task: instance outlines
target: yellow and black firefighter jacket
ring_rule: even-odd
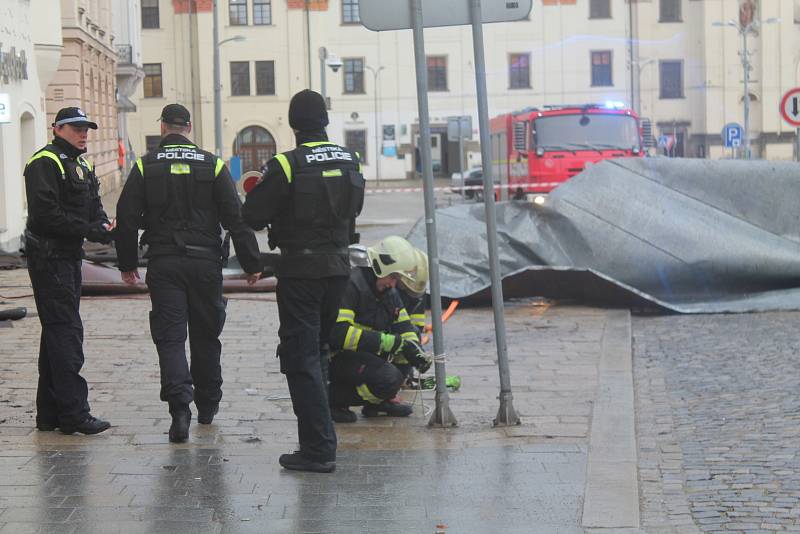
[[[386,336],[394,336],[419,341],[419,337],[402,302],[399,292],[395,289],[390,289],[380,294],[375,289],[376,277],[370,267],[356,267],[352,271],[343,295],[335,324],[331,332],[330,345],[334,351],[350,351],[371,353],[382,356],[387,345]],[[395,354],[392,361],[397,364],[407,363],[401,354]]]

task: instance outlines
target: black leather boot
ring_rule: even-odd
[[[173,443],[182,443],[188,440],[189,432],[189,428],[191,420],[191,412],[187,405],[182,405],[176,406],[170,405],[170,413],[172,417],[172,422],[169,431],[169,441]]]

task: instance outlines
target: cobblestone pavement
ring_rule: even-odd
[[[590,421],[597,386],[597,368],[607,311],[571,306],[545,307],[531,301],[509,302],[506,316],[515,406],[524,424],[509,428],[490,427],[497,410],[498,378],[490,309],[460,309],[445,327],[449,373],[462,375],[463,388],[451,395],[451,407],[460,424],[456,429],[428,429],[427,424],[433,394],[405,392],[416,413],[408,419],[362,419],[352,425],[339,425],[340,452],[336,474],[322,475],[292,473],[279,469],[276,456],[295,447],[296,429],[286,386],[275,359],[277,314],[273,294],[231,296],[223,339],[224,399],[214,425],[192,425],[188,444],[171,445],[166,437],[170,417],[158,397],[159,369],[147,326],[148,297],[83,299],[87,359],[84,373],[90,385],[92,412],[113,422],[110,431],[89,438],[33,430],[37,345],[40,331],[24,270],[0,272],[1,297],[24,296],[14,302],[27,306],[32,316],[0,327],[0,533],[156,533],[161,532],[244,533],[355,532],[374,533],[580,533]]]
[[[740,532],[750,534],[783,531],[800,531],[800,397],[800,340],[796,332],[800,314],[784,312],[758,314],[640,317],[633,320],[634,372],[638,405],[638,428],[642,526],[648,533]]]

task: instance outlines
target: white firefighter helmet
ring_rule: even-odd
[[[425,294],[429,277],[428,270],[428,257],[423,251],[415,248],[415,261],[417,270],[413,281],[406,278],[401,278],[400,283],[404,291],[416,298],[420,298]]]
[[[417,275],[417,266],[416,249],[404,238],[397,236],[388,236],[375,246],[367,248],[367,253],[372,269],[377,277],[382,278],[394,273],[398,274],[401,280],[414,281]]]

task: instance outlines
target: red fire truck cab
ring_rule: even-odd
[[[501,198],[524,198],[527,194],[546,193],[583,170],[585,166],[610,158],[643,156],[641,131],[638,117],[633,111],[618,104],[610,102],[604,105],[598,104],[533,107],[495,117],[490,120],[492,160],[494,180],[501,185]]]

